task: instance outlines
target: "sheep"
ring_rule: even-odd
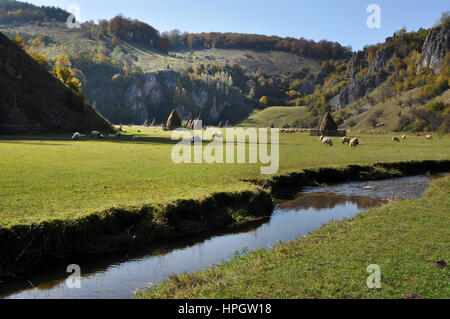
[[[219,132],[215,132],[214,134],[213,132],[213,137],[218,138],[223,138],[223,133]]]
[[[73,134],[72,139],[74,141],[79,140],[81,136],[82,135],[78,132],[77,132]]]
[[[403,135],[402,138],[404,140],[406,140],[407,136],[405,135]]]
[[[101,134],[97,137],[100,139],[105,139],[105,135]]]
[[[350,137],[343,137],[342,140],[342,144],[346,144],[345,143],[349,144],[352,140]]]
[[[359,144],[359,140],[357,138],[353,138],[352,140],[351,138],[350,144],[349,142],[350,147],[357,147]]]
[[[90,135],[91,135],[92,138],[96,138],[97,137],[98,138],[99,137],[101,133],[97,131],[92,131]]]
[[[322,135],[320,138],[320,141],[324,141],[322,140],[326,137]]]
[[[394,142],[398,142],[399,144],[400,140],[398,137],[395,137],[391,140]]]
[[[203,141],[202,140],[200,136],[196,134],[192,135],[191,134],[190,139],[191,143],[195,143]]]
[[[431,135],[427,135],[426,139],[427,138],[429,140],[433,140],[433,136]]]
[[[322,144],[330,146],[333,146],[333,141],[329,138],[323,138],[322,140]]]

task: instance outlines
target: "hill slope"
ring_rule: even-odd
[[[3,92],[0,96],[0,133],[5,134],[56,130],[87,131],[94,130],[113,131],[111,124],[97,113],[93,108],[87,105],[69,88],[49,73],[45,68],[41,66],[24,51],[6,37],[0,33],[0,86]]]
[[[256,111],[251,114],[246,120],[239,124],[239,126],[246,127],[269,127],[273,124],[276,128],[281,128],[284,126],[299,126],[295,123],[301,123],[306,120],[310,116],[306,107],[291,107],[279,106],[277,107],[270,107],[260,111]]]

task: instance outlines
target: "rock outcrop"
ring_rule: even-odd
[[[378,74],[376,75],[368,75],[364,77],[360,78],[356,78],[351,81],[348,85],[341,89],[338,95],[331,100],[330,106],[336,107],[340,109],[351,103],[355,102],[368,94],[385,81],[385,76],[382,74]]]
[[[24,134],[31,133],[36,134],[48,131],[71,131],[88,132],[94,130],[105,132],[114,132],[112,125],[71,90],[35,61],[24,51],[0,33],[0,85],[1,89],[0,100],[0,134]]]
[[[338,95],[334,97],[328,102],[330,106],[340,109],[356,101],[365,96],[381,84],[383,83],[386,77],[386,73],[392,72],[391,62],[395,55],[394,51],[391,47],[387,46],[378,51],[377,55],[376,55],[369,66],[367,63],[367,51],[359,51],[354,53],[348,64],[347,75],[349,80],[349,84],[341,89]],[[362,76],[357,76],[357,74],[368,67],[366,74]]]
[[[450,48],[450,25],[445,25],[443,26],[437,27],[430,30],[425,40],[422,50],[422,55],[418,65],[418,72],[424,67],[428,67],[437,70],[444,60],[445,56],[449,52]]]
[[[251,112],[251,108],[243,103],[245,97],[239,92],[234,91],[229,87],[222,87],[218,89],[219,85],[215,83],[206,83],[185,87],[181,75],[173,71],[158,71],[144,74],[142,81],[137,81],[130,85],[126,91],[125,98],[127,107],[132,110],[133,117],[132,121],[136,123],[142,123],[147,120],[150,121],[155,118],[160,122],[165,121],[174,108],[182,120],[187,120],[200,116],[205,124],[216,124],[222,121],[228,121],[235,122],[244,118]]]
[[[357,74],[363,69],[367,67],[367,53],[364,51],[358,51],[353,54],[353,55],[348,64],[348,76],[350,79],[354,79]]]

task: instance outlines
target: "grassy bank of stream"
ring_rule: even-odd
[[[433,181],[423,199],[393,202],[359,215],[354,219],[331,223],[305,237],[286,244],[282,244],[270,250],[262,250],[239,257],[203,272],[173,276],[168,280],[150,290],[139,292],[137,298],[401,298],[406,294],[414,294],[424,298],[450,298],[450,281],[447,267],[443,267],[437,262],[443,260],[449,263],[450,213],[450,177]],[[378,264],[381,269],[381,289],[368,289],[366,282],[369,275],[366,270],[370,264]]]

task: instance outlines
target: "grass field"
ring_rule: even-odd
[[[246,127],[269,127],[273,123],[275,127],[282,128],[285,124],[290,125],[296,120],[307,119],[310,115],[306,107],[296,107],[276,106],[267,108],[261,111],[256,111],[249,116],[246,120],[242,122],[239,126]]]
[[[141,206],[147,204],[164,204],[175,199],[199,199],[216,192],[249,190],[256,186],[242,180],[268,178],[260,175],[260,164],[174,164],[171,159],[171,151],[174,144],[170,139],[170,133],[154,128],[135,127],[131,129],[127,128],[129,135],[119,140],[89,141],[71,142],[69,136],[44,136],[40,138],[20,137],[0,137],[0,226],[9,226],[15,224],[24,224],[57,218],[73,218],[115,207],[126,206]],[[372,136],[368,135],[360,136],[360,148],[352,149],[337,142],[332,148],[321,145],[318,138],[297,134],[281,134],[280,145],[280,174],[316,167],[336,167],[355,164],[433,159],[450,159],[450,137],[443,137],[428,141],[422,136],[410,136],[399,144],[393,144],[391,135]],[[133,134],[141,134],[143,138],[137,141],[130,139]]]
[[[270,250],[263,250],[239,257],[204,272],[175,276],[150,291],[141,291],[137,298],[254,298],[258,299],[277,298],[402,298],[404,294],[416,294],[423,298],[450,298],[450,281],[447,268],[441,268],[432,264],[440,260],[449,261],[450,220],[448,215],[450,204],[450,178],[434,181],[424,199],[393,202],[360,215],[354,219],[331,223],[305,237],[286,244],[282,244]],[[368,289],[366,283],[368,276],[366,269],[372,263],[381,267],[381,289]]]

